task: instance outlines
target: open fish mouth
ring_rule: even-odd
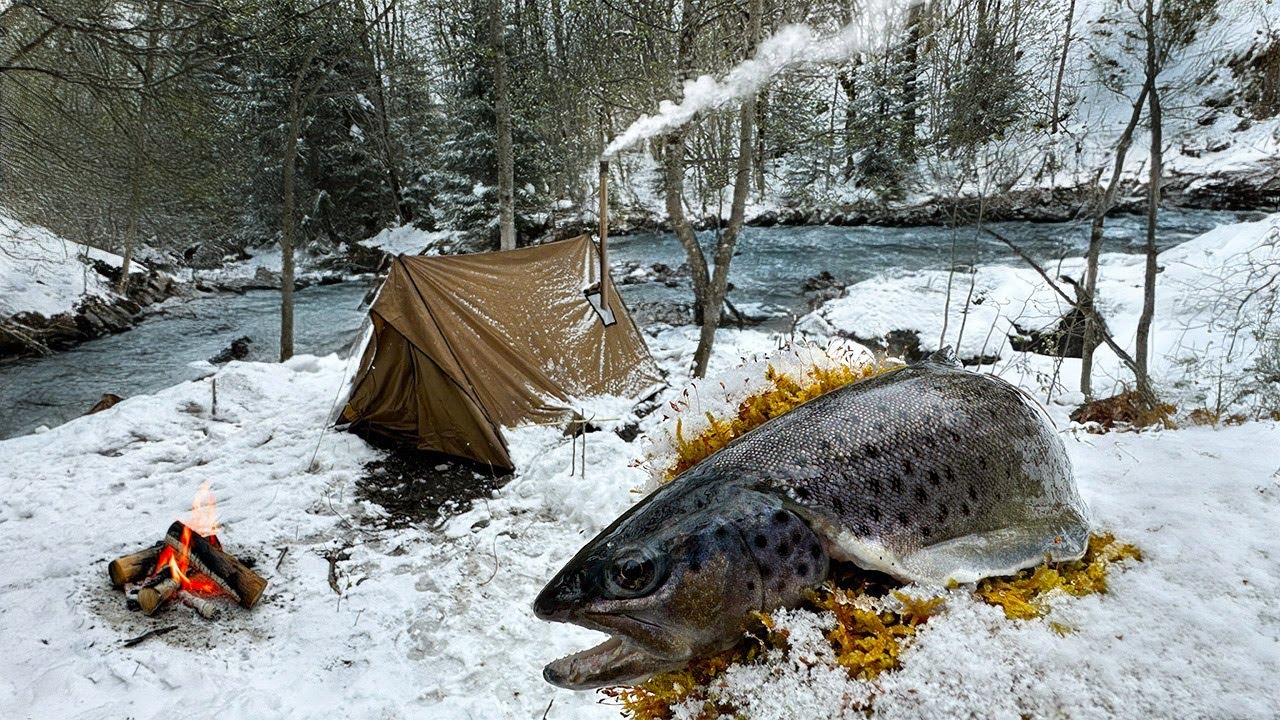
[[[624,685],[639,682],[651,675],[680,666],[681,662],[651,655],[629,638],[613,635],[606,641],[583,651],[564,656],[543,668],[543,677],[548,683],[574,691],[585,691],[592,688],[602,688],[606,685]]]
[[[544,668],[543,675],[546,681],[559,687],[574,690],[582,690],[614,685],[632,684],[642,680],[655,673],[678,667],[683,662],[652,655],[630,638],[616,635],[593,647],[564,657],[550,663]]]

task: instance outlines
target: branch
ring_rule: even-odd
[[[982,230],[1007,246],[1041,276],[1052,289],[1066,302],[1073,308],[1085,313],[1095,322],[1102,332],[1102,339],[1130,370],[1136,374],[1138,370],[1137,364],[1130,354],[1117,343],[1108,328],[1104,320],[1097,311],[1093,303],[1092,297],[1085,293],[1085,302],[1069,297],[1050,277],[1040,265],[1009,239],[988,227],[984,226]]]

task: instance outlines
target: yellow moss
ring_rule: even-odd
[[[1075,596],[1107,592],[1107,573],[1112,564],[1123,559],[1142,560],[1141,551],[1134,545],[1117,542],[1111,533],[1090,536],[1087,552],[1080,560],[1054,564],[1047,564],[1022,571],[1012,576],[984,579],[978,583],[976,592],[984,601],[1001,607],[1010,619],[1029,619],[1043,616],[1048,610],[1048,599],[1056,590]]]
[[[767,389],[752,395],[740,402],[733,418],[719,418],[707,412],[708,426],[692,439],[684,438],[682,420],[676,420],[676,462],[663,474],[664,482],[669,481],[750,430],[819,396],[854,382],[903,367],[893,363],[870,363],[859,366],[841,364],[831,367],[811,366],[799,379],[778,371],[771,365],[766,369],[766,379],[772,384]]]
[[[811,611],[832,613],[837,623],[824,635],[835,652],[836,662],[855,678],[870,680],[899,667],[906,642],[946,603],[946,597],[919,598],[884,587],[883,582],[850,566],[841,566],[832,580],[809,594],[805,607]],[[676,705],[691,701],[702,706],[701,718],[715,718],[734,714],[737,709],[717,699],[713,682],[735,664],[762,662],[768,650],[788,651],[788,635],[768,615],[758,615],[758,623],[737,646],[720,655],[692,662],[686,669],[661,674],[637,686],[604,689],[603,693],[619,702],[624,716],[637,720],[668,720]],[[976,593],[982,600],[1001,607],[1010,619],[1035,619],[1047,613],[1050,594],[1059,591],[1075,596],[1106,592],[1108,571],[1114,563],[1127,559],[1142,560],[1142,552],[1134,545],[1118,542],[1110,533],[1092,536],[1082,560],[1035,567],[1009,577],[991,578],[978,582]],[[902,607],[894,611],[870,609],[872,604],[857,602],[862,595],[879,596],[889,591]],[[1062,636],[1074,632],[1073,627],[1050,621],[1049,627]]]

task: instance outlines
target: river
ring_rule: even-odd
[[[147,393],[209,373],[203,362],[243,335],[253,339],[250,360],[271,360],[278,356],[279,292],[251,291],[172,303],[128,332],[91,341],[51,357],[0,361],[0,439],[26,434],[43,425],[54,426],[84,413],[106,392],[126,396]],[[747,228],[740,239],[730,278],[736,289],[729,296],[738,305],[770,306],[780,312],[801,312],[800,286],[805,279],[825,270],[846,283],[859,282],[880,273],[947,267],[954,264],[979,264],[1017,262],[1002,244],[966,229],[808,226],[804,227]],[[296,293],[295,352],[321,354],[344,351],[355,339],[367,312],[359,305],[368,288],[363,282],[305,288]],[[1088,224],[1016,222],[991,225],[1042,261],[1082,254],[1087,242]],[[663,263],[675,267],[685,261],[683,251],[669,234],[638,234],[610,239],[610,254],[615,262]],[[1236,218],[1231,212],[1163,212],[1159,244],[1167,248]],[[1108,220],[1106,252],[1140,252],[1144,242],[1142,218],[1125,216]],[[620,286],[626,302],[690,301],[687,283],[672,289],[660,283]],[[714,232],[700,234],[704,243],[714,242]]]

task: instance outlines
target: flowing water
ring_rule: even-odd
[[[211,373],[205,361],[227,348],[234,339],[244,336],[252,338],[248,360],[275,360],[278,356],[280,292],[263,290],[236,294],[229,293],[166,305],[166,309],[126,332],[94,340],[45,358],[0,361],[0,439],[26,434],[41,425],[53,426],[83,414],[107,392],[126,397],[148,393]],[[324,354],[341,351],[353,341],[367,312],[358,306],[368,289],[367,284],[356,282],[306,288],[295,292],[295,353]]]
[[[1006,246],[985,233],[969,228],[952,229],[938,226],[900,228],[868,226],[847,227],[803,226],[799,227],[745,228],[738,242],[729,280],[736,288],[728,294],[734,305],[762,304],[778,312],[805,312],[801,289],[804,280],[825,270],[847,285],[869,279],[878,274],[985,264],[1016,264],[1020,262]],[[1088,222],[1064,223],[1003,222],[987,225],[1049,268],[1055,259],[1082,256],[1087,249],[1089,230]],[[612,260],[635,260],[647,265],[659,261],[674,268],[686,262],[684,251],[669,234],[637,234],[609,240]],[[1179,244],[1221,224],[1238,221],[1234,212],[1162,212],[1157,238],[1160,250]],[[1104,252],[1141,253],[1145,245],[1145,218],[1138,216],[1109,217],[1105,227]],[[627,303],[664,301],[689,303],[692,295],[685,277],[675,289],[656,283],[622,287]],[[716,233],[699,233],[706,255],[711,257]]]
[[[279,292],[253,291],[174,303],[128,332],[95,340],[51,357],[0,361],[0,439],[29,433],[41,425],[53,426],[79,416],[108,391],[125,397],[147,393],[210,373],[204,362],[243,335],[253,339],[249,360],[273,360],[278,356]],[[730,278],[735,287],[729,297],[735,304],[771,307],[778,313],[803,312],[802,281],[824,270],[849,284],[883,273],[948,267],[954,264],[1016,263],[1005,246],[973,231],[931,227],[819,227],[747,228],[740,239]],[[295,352],[323,354],[343,351],[355,339],[367,312],[358,305],[368,289],[363,282],[306,288],[296,293]],[[1082,254],[1087,242],[1088,224],[1017,222],[991,225],[1041,261]],[[670,234],[640,234],[610,239],[610,254],[614,262],[663,263],[676,268],[686,260],[683,251]],[[1160,246],[1169,247],[1235,218],[1231,213],[1169,212],[1162,215]],[[657,282],[620,286],[625,300],[632,306],[641,302],[690,302],[687,277],[674,289]],[[1122,217],[1107,221],[1107,252],[1140,252],[1144,242],[1142,218]],[[714,232],[702,233],[704,243],[714,243]]]

